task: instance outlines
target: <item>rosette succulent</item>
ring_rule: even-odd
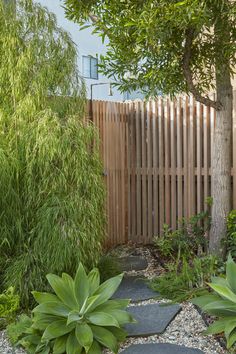
[[[236,264],[232,258],[230,254],[226,264],[226,278],[218,277],[213,277],[212,281],[209,285],[214,292],[208,294],[195,299],[191,302],[200,307],[203,311],[218,318],[214,323],[210,325],[205,333],[208,334],[215,334],[224,333],[225,337],[227,341],[227,347],[230,348],[236,343]]]
[[[135,322],[131,315],[125,310],[130,300],[116,300],[110,299],[119,286],[123,276],[122,274],[108,280],[100,285],[100,278],[99,271],[95,268],[87,275],[81,263],[74,279],[64,273],[61,277],[51,274],[47,275],[47,279],[55,293],[49,293],[33,292],[33,295],[38,304],[34,309],[30,327],[25,331],[19,342],[22,345],[31,353],[52,354],[81,354],[79,353],[97,354],[102,353],[102,347],[108,347],[113,353],[117,353],[119,348],[119,342],[125,339],[126,333],[122,327],[124,324]]]

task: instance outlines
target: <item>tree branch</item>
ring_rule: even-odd
[[[193,28],[189,28],[186,32],[186,39],[184,47],[183,66],[183,72],[187,83],[188,89],[193,95],[194,96],[196,100],[205,105],[213,108],[217,110],[221,110],[222,108],[222,104],[218,101],[211,100],[210,98],[206,96],[206,97],[201,94],[198,90],[194,84],[193,79],[193,78],[190,66],[192,51],[192,45],[194,38],[194,32],[195,32]]]

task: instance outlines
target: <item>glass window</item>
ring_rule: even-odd
[[[98,59],[91,56],[83,56],[83,64],[82,62],[83,68],[83,75],[85,78],[98,79]]]

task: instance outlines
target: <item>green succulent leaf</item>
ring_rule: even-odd
[[[99,286],[94,295],[99,295],[99,299],[96,304],[97,306],[102,304],[111,298],[112,296],[118,288],[123,278],[123,274],[121,274],[117,276],[110,279],[109,279]]]
[[[44,331],[48,325],[55,321],[61,320],[63,318],[58,316],[53,315],[49,315],[41,313],[35,313],[33,320],[32,328],[37,329]]]
[[[93,333],[91,329],[88,324],[84,323],[82,324],[77,324],[76,326],[75,333],[77,340],[81,346],[85,348],[86,352],[89,350],[93,342]]]
[[[96,268],[95,268],[88,274],[89,290],[89,294],[90,296],[94,294],[95,290],[96,291],[100,284],[100,277],[99,270]]]
[[[122,342],[125,341],[126,337],[127,337],[127,333],[123,328],[111,327],[106,327],[108,328],[104,327],[107,329],[117,338],[118,342]]]
[[[75,294],[80,310],[82,307],[89,295],[89,283],[88,278],[84,269],[83,265],[80,263],[79,267],[76,274],[75,279],[74,285],[75,289]]]
[[[224,329],[226,339],[228,340],[228,339],[230,335],[233,331],[235,328],[236,330],[236,319],[232,320],[229,320],[225,327],[225,331]]]
[[[236,303],[236,295],[228,287],[217,284],[214,284],[210,283],[209,286],[217,293],[223,298],[224,298]]]
[[[192,303],[197,306],[201,308],[202,308],[210,303],[222,300],[222,299],[219,295],[213,294],[208,294],[210,295],[206,295],[198,297],[197,297],[191,300]]]
[[[111,350],[113,353],[117,353],[118,351],[118,344],[117,340],[111,331],[108,330],[102,327],[90,325],[93,332],[93,334],[96,340],[104,346]]]
[[[53,354],[64,354],[66,350],[66,344],[68,336],[66,335],[58,338],[56,338],[53,348]]]
[[[92,313],[87,315],[87,318],[92,324],[100,326],[110,326],[119,327],[119,324],[117,320],[111,313],[99,312],[95,311],[97,312],[92,312]]]
[[[75,331],[72,331],[68,337],[66,344],[66,354],[81,354],[83,349],[81,345],[79,344],[75,335]]]
[[[55,321],[48,326],[44,332],[42,337],[42,341],[46,342],[64,335],[71,332],[75,327],[75,325],[74,324],[66,325],[66,320],[62,319],[64,320]]]
[[[68,325],[73,322],[76,322],[81,321],[82,317],[79,313],[78,311],[71,311],[68,316],[67,325]]]
[[[65,305],[61,302],[45,302],[47,303],[43,303],[37,306],[33,309],[33,313],[42,313],[59,316],[67,318],[71,310],[68,306]]]
[[[128,300],[119,299],[117,300],[109,300],[102,304],[96,307],[96,311],[102,312],[119,309],[121,310],[126,309],[130,302],[129,298]]]
[[[212,284],[216,284],[221,285],[225,287],[228,287],[229,285],[226,279],[222,277],[213,277],[211,278]]]
[[[47,302],[59,302],[60,300],[56,295],[44,292],[41,292],[33,291],[32,294],[34,297],[34,298],[37,302],[39,304]]]
[[[88,352],[88,354],[102,354],[102,351],[101,347],[97,341],[94,341],[91,347]]]
[[[236,292],[236,264],[233,260],[231,254],[229,254],[228,259],[226,265],[226,277],[229,285],[231,289],[235,294]]]
[[[114,311],[110,311],[109,313],[113,316],[115,317],[119,324],[119,325],[123,325],[129,323],[135,323],[137,322],[133,317],[131,314],[126,311],[120,310],[116,310]]]
[[[64,273],[64,278],[60,278],[59,276],[52,274],[47,274],[47,279],[49,283],[53,289],[60,300],[67,306],[72,309],[75,309],[77,306],[77,302],[75,297],[74,288],[70,281],[70,277],[68,275],[66,278]]]
[[[208,334],[218,334],[224,332],[226,324],[228,323],[228,318],[224,319],[221,319],[216,321],[208,327],[206,331],[203,333]]]
[[[236,330],[234,330],[229,336],[227,340],[227,349],[229,349],[235,344],[236,340]]]

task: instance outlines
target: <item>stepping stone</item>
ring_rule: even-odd
[[[134,302],[138,301],[147,300],[154,298],[156,298],[159,294],[148,287],[147,283],[146,282],[147,278],[142,278],[138,276],[127,276],[125,277],[124,277],[121,284],[116,292],[113,297],[116,298],[130,299]]]
[[[133,345],[126,349],[126,350],[122,351],[122,353],[127,354],[204,354],[201,350],[192,348],[189,348],[172,344],[166,343],[161,343],[157,344],[143,344]]]
[[[162,306],[158,304],[151,304],[147,305],[134,306],[127,308],[128,312],[132,314],[137,321],[137,323],[133,324],[129,324],[125,326],[126,331],[128,332],[128,336],[148,336],[156,334],[160,334],[164,332],[166,328],[179,312],[181,308],[178,304],[172,305],[168,305]]]
[[[148,263],[146,259],[140,256],[125,256],[127,257],[122,257],[118,259],[118,261],[122,271],[135,271],[144,270],[148,267]]]

